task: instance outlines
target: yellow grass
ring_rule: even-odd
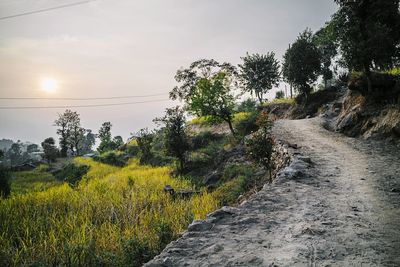
[[[53,265],[88,266],[117,266],[126,265],[129,257],[143,254],[147,244],[150,256],[158,252],[165,243],[165,236],[170,239],[182,232],[193,219],[203,218],[218,207],[218,202],[212,195],[205,192],[190,199],[175,199],[161,190],[168,184],[177,189],[189,189],[194,187],[189,181],[173,178],[169,175],[171,170],[167,167],[158,167],[140,166],[137,161],[131,160],[128,166],[120,168],[99,163],[92,160],[79,158],[75,163],[91,165],[91,169],[74,190],[66,184],[57,185],[41,192],[29,192],[25,194],[14,194],[8,199],[0,200],[0,266],[15,266],[35,264],[48,266]],[[129,260],[131,265],[139,265],[143,262],[139,256],[137,260]]]

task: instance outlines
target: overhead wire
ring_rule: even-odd
[[[92,2],[97,1],[99,0],[86,0],[84,1],[75,2],[71,3],[57,6],[47,8],[30,11],[16,14],[0,17],[0,20],[4,20],[18,17],[30,15],[38,13],[48,12],[49,11],[66,8],[74,6],[86,4]]]
[[[150,97],[167,95],[169,93],[161,93],[157,94],[139,95],[118,96],[104,97],[89,97],[85,98],[65,97],[0,97],[0,100],[65,100],[78,101],[99,100],[123,99],[132,98],[143,98]]]
[[[56,109],[77,108],[81,108],[102,107],[117,106],[130,105],[137,104],[150,103],[161,102],[170,101],[170,99],[160,99],[158,100],[140,101],[132,102],[112,103],[98,104],[78,105],[69,105],[49,106],[0,106],[0,110],[10,110],[21,109],[19,110],[26,109]]]

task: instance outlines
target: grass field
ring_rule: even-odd
[[[87,159],[75,159],[76,163],[90,165],[90,169],[75,189],[68,185],[57,181],[46,173],[24,172],[16,175],[12,184],[14,192],[10,198],[0,200],[0,266],[139,266],[150,259],[187,227],[193,219],[202,218],[218,207],[218,202],[212,195],[205,192],[190,199],[174,199],[162,190],[165,185],[169,184],[176,189],[189,189],[194,186],[188,181],[171,177],[169,167],[156,167],[142,166],[132,159],[128,165],[122,168],[109,166]]]

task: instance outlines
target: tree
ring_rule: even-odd
[[[9,158],[11,162],[11,165],[15,166],[16,165],[20,164],[22,161],[22,154],[21,147],[20,143],[13,143],[11,147],[7,152],[6,154],[7,158]]]
[[[321,58],[321,72],[323,79],[325,89],[327,86],[327,81],[333,78],[333,73],[331,67],[333,59],[337,54],[337,50],[336,37],[335,38],[333,23],[329,22],[323,27],[314,34],[313,39],[314,44],[316,45],[320,52]]]
[[[235,98],[232,92],[232,87],[235,82],[234,78],[236,71],[232,65],[228,63],[221,64],[214,60],[209,60],[203,59],[192,63],[188,69],[178,70],[175,78],[179,85],[174,88],[170,93],[170,98],[174,100],[179,99],[184,101],[186,110],[195,115],[200,116],[206,116],[214,120],[222,120],[228,123],[230,129],[233,135],[235,134],[232,124],[233,112],[235,104]]]
[[[316,81],[319,75],[321,67],[320,53],[318,49],[312,41],[312,32],[308,29],[300,34],[295,42],[286,52],[284,56],[283,71],[283,75],[288,82],[294,85],[298,92],[307,97],[311,90],[310,84]]]
[[[283,91],[281,90],[279,91],[277,91],[276,94],[275,98],[277,99],[281,99],[285,97],[285,95]]]
[[[121,136],[115,136],[113,139],[112,136],[111,130],[112,126],[113,125],[109,122],[104,122],[99,130],[98,136],[100,140],[100,144],[97,150],[101,153],[108,151],[117,149],[123,145],[124,144],[123,139]]]
[[[55,142],[54,138],[50,137],[48,138],[46,138],[41,144],[42,147],[44,151],[44,157],[47,161],[50,165],[50,163],[55,161],[58,156],[59,152],[55,144]]]
[[[182,174],[185,168],[186,160],[186,155],[189,148],[189,144],[188,137],[186,131],[186,119],[184,114],[184,110],[178,107],[170,108],[166,109],[165,116],[161,118],[155,119],[156,122],[160,122],[165,126],[164,133],[164,145],[168,155],[172,156],[178,159],[179,163],[178,172]]]
[[[141,129],[137,134],[136,132],[135,138],[137,142],[140,152],[140,164],[145,164],[149,162],[149,161],[153,156],[151,149],[152,148],[152,144],[154,137],[154,133],[148,130],[148,128],[143,128],[145,129]]]
[[[124,144],[123,139],[121,136],[115,136],[113,139],[112,144],[113,142],[112,146],[113,144],[113,149],[117,149],[123,145]]]
[[[400,23],[399,0],[334,0],[339,6],[339,10],[334,14],[333,19],[335,27],[335,32],[338,38],[342,55],[346,66],[351,70],[355,70],[364,71],[367,79],[368,91],[372,92],[371,68],[385,69],[390,68],[396,60],[396,53],[399,57],[400,41]]]
[[[2,160],[4,156],[4,151],[0,149],[0,160]]]
[[[95,144],[96,140],[96,134],[93,133],[92,130],[88,129],[86,129],[86,133],[81,143],[80,144],[80,153],[83,154],[91,153],[93,152],[92,148]]]
[[[63,114],[58,114],[59,118],[55,122],[55,126],[58,126],[57,133],[60,137],[61,156],[66,157],[69,150],[76,155],[80,155],[80,145],[84,138],[85,129],[81,127],[79,114],[76,112],[67,109]]]
[[[53,123],[60,128],[57,129],[57,134],[60,135],[59,141],[60,147],[60,156],[62,157],[66,157],[67,155],[69,145],[68,142],[70,134],[69,131],[69,122],[73,112],[72,111],[67,109],[63,114],[58,114],[58,119]]]
[[[252,55],[246,54],[246,56],[242,58],[243,64],[239,66],[240,70],[239,77],[242,83],[244,92],[249,92],[253,95],[256,95],[261,105],[263,102],[263,95],[273,88],[273,86],[278,86],[280,79],[279,62],[275,58],[275,52],[269,52],[265,55],[255,54]]]

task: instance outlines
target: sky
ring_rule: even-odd
[[[97,132],[103,122],[111,121],[113,135],[120,135],[125,139],[143,127],[155,127],[151,120],[161,116],[166,108],[179,104],[168,100],[168,93],[176,84],[174,77],[177,70],[200,58],[212,58],[218,61],[239,64],[246,53],[266,53],[273,50],[280,61],[289,44],[294,41],[299,33],[308,27],[315,31],[321,27],[337,9],[332,0],[143,0],[97,0],[85,4],[24,16],[0,20],[0,98],[15,97],[80,98],[158,95],[157,96],[120,99],[83,101],[61,100],[14,100],[0,99],[0,107],[21,106],[57,106],[107,104],[126,102],[148,102],[121,106],[81,108],[70,108],[80,114],[82,126]],[[54,121],[66,108],[48,109],[0,110],[0,139],[5,138],[39,143],[47,137],[57,137]],[[0,0],[0,17],[12,15],[77,2],[79,0]],[[56,89],[52,90],[52,83],[56,84]]]

